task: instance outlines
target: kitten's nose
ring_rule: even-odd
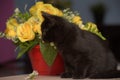
[[[42,35],[41,39],[44,40],[44,36]]]
[[[41,40],[45,40],[45,37],[46,33],[43,33],[41,38],[43,39]]]
[[[42,34],[42,40],[46,34],[44,31]]]

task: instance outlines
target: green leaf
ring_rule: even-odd
[[[29,46],[27,46],[24,44],[20,44],[18,49],[19,49],[18,53],[17,58],[18,59],[25,53],[29,50]]]
[[[40,49],[42,53],[43,57],[45,61],[48,65],[49,66],[51,66],[54,62],[55,59],[57,55],[57,51],[58,50],[54,49],[54,46],[50,46],[50,43],[42,43],[42,40],[40,43]]]
[[[21,57],[21,56],[27,52],[37,44],[38,44],[38,41],[34,40],[32,41],[21,43],[18,47],[19,52],[18,50],[18,52],[17,59]]]

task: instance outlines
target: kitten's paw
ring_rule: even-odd
[[[73,79],[80,79],[80,76],[72,76]]]
[[[72,73],[66,72],[61,74],[61,78],[72,78]]]
[[[78,75],[73,75],[72,78],[75,79],[84,79],[85,77]]]

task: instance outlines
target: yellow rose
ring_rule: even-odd
[[[75,16],[72,20],[72,22],[78,25],[82,25],[82,21],[80,17],[79,16]]]
[[[5,31],[6,37],[11,39],[16,37],[16,32],[13,30],[6,29]]]
[[[31,7],[29,11],[30,11],[30,13],[34,16],[32,17],[28,20],[28,24],[29,23],[32,25],[33,29],[33,31],[38,33],[41,34],[41,25],[44,20],[43,16],[42,15],[41,11],[43,11],[50,14],[59,16],[63,16],[62,10],[61,12],[59,9],[58,9],[54,7],[50,4],[45,4],[42,2],[38,2],[33,6]]]
[[[36,2],[36,4],[29,9],[31,10],[29,10],[32,15],[35,15],[38,9],[42,7],[44,4],[43,2]]]
[[[54,7],[50,4],[44,4],[44,9],[42,10],[48,13],[53,15],[62,16],[63,15],[62,11],[61,11],[58,9]]]
[[[18,24],[16,19],[12,18],[11,19],[7,21],[6,26],[7,26],[5,32],[7,38],[15,38],[16,36],[16,29],[19,24]]]
[[[37,17],[41,20],[43,20],[43,18],[41,12],[42,11],[43,11],[50,14],[54,15],[61,16],[63,15],[62,11],[61,11],[58,9],[54,7],[50,4],[45,4],[42,2],[37,2],[35,5],[30,8],[30,10],[29,10],[32,15]]]
[[[40,27],[42,23],[43,22],[39,21],[40,20],[34,17],[31,17],[27,22],[32,25],[32,28],[35,33],[39,33],[41,35],[42,34],[41,29],[41,27]]]
[[[21,42],[24,42],[32,40],[35,38],[35,35],[32,29],[32,25],[26,22],[24,24],[20,24],[17,29],[17,36]]]
[[[96,24],[92,23],[93,22],[88,22],[85,27],[86,29],[92,32],[96,32],[95,33],[99,32],[99,31]]]

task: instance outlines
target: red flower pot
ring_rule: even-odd
[[[29,55],[33,69],[34,70],[38,71],[39,75],[58,75],[62,73],[63,71],[64,73],[64,65],[63,60],[59,53],[58,53],[54,62],[52,66],[48,66],[44,60],[41,53],[40,48],[40,46],[38,45],[36,46],[32,49],[31,50],[29,53]]]

